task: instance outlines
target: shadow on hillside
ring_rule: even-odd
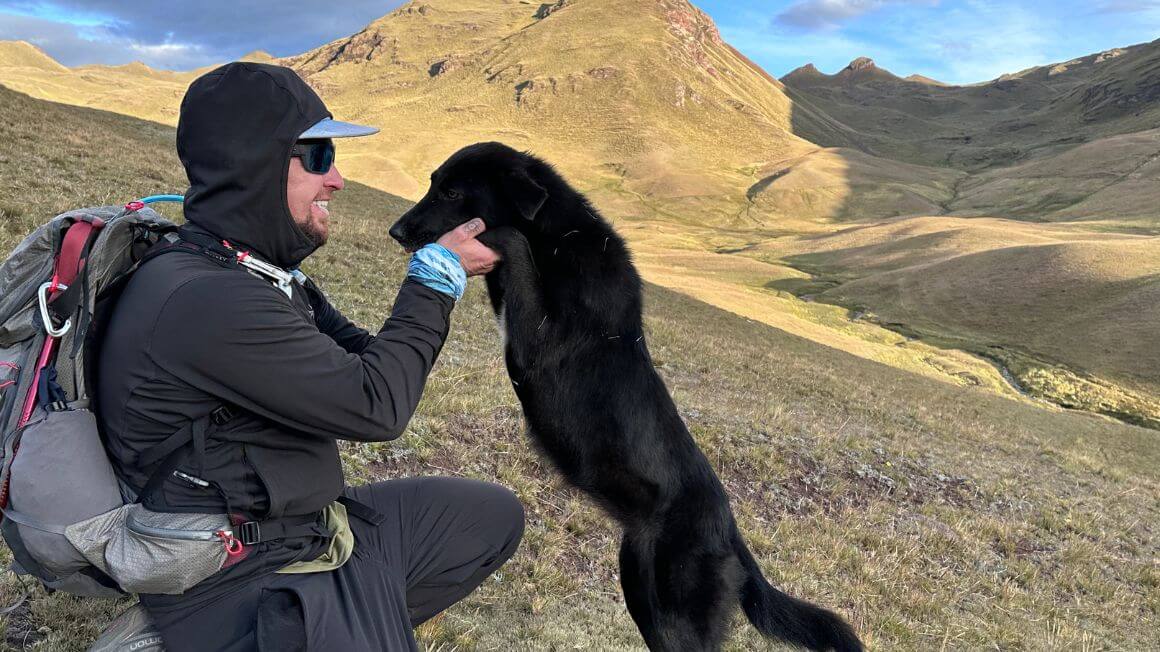
[[[950,203],[954,201],[956,185],[962,173],[948,168],[932,167],[907,162],[905,157],[884,158],[877,149],[864,142],[861,134],[846,127],[810,105],[808,100],[786,87],[789,105],[791,131],[818,147],[794,158],[780,160],[758,169],[746,192],[746,197],[753,211],[773,219],[793,222],[805,220],[823,223],[886,219],[906,216],[947,214]]]

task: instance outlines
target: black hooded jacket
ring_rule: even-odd
[[[143,502],[158,511],[225,512],[256,520],[315,513],[338,497],[344,484],[336,440],[384,441],[400,436],[415,409],[429,372],[447,335],[453,300],[410,279],[402,285],[390,315],[377,336],[355,326],[332,307],[313,283],[292,283],[292,297],[236,265],[225,266],[199,254],[171,253],[148,260],[133,276],[118,301],[102,342],[97,374],[97,410],[115,466],[126,481],[140,489],[157,466],[140,466],[136,458],[192,421],[228,403],[238,415],[211,430],[200,464],[190,455],[178,470],[214,483],[221,491],[206,489],[168,474],[161,489]],[[298,135],[329,114],[316,94],[288,68],[235,62],[195,80],[183,101],[176,143],[191,184],[185,198],[185,235],[223,239],[279,267],[294,267],[316,248],[291,219],[285,198],[289,152]],[[303,547],[277,541],[259,545],[277,565],[291,559]]]

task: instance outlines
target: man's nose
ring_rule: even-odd
[[[329,188],[336,191],[341,190],[345,187],[345,181],[338,169],[337,166],[332,164],[324,179],[324,185]]]

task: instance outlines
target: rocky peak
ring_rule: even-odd
[[[949,86],[946,83],[920,74],[911,74],[904,78],[907,81],[923,84],[937,86]]]
[[[784,76],[783,80],[787,79],[806,78],[828,77],[823,73],[812,63],[808,63],[791,71]]]
[[[534,19],[541,20],[562,9],[571,4],[573,0],[559,0],[554,3],[545,3],[540,5],[540,6],[534,15]]]
[[[716,77],[720,74],[711,63],[711,59],[706,51],[707,47],[721,46],[723,42],[717,27],[710,17],[685,0],[661,0],[660,4],[668,24],[669,32],[678,39],[682,53],[710,75]]]
[[[812,63],[808,63],[791,71],[782,77],[780,81],[785,84],[793,86],[793,85],[804,86],[822,83],[830,79],[830,76],[823,73]]]
[[[876,81],[899,81],[899,78],[888,71],[877,66],[873,60],[867,57],[858,57],[851,62],[834,77],[838,80],[849,83],[858,83]]]
[[[1113,49],[1098,53],[1095,57],[1094,62],[1099,63],[1116,58],[1123,55],[1126,51],[1124,48],[1115,48]]]
[[[259,63],[271,63],[276,59],[270,54],[261,50],[255,50],[244,55],[237,60],[241,61]]]

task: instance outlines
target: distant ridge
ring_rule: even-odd
[[[781,81],[786,84],[795,84],[800,85],[808,82],[812,80],[822,80],[827,79],[831,76],[821,72],[813,63],[808,63],[793,70],[782,77]]]
[[[812,67],[800,68],[782,78],[794,103],[810,107],[812,114],[795,121],[795,133],[822,146],[855,148],[879,156],[920,164],[944,166],[975,171],[1019,164],[1112,137],[1155,129],[1160,123],[1160,40],[1149,43],[1103,51],[1063,62],[1038,66],[1003,75],[993,81],[965,86],[947,85],[916,76],[901,80],[865,59],[857,59],[836,75],[824,75]],[[1084,196],[1073,182],[1063,178],[1075,173],[1081,184],[1094,190],[1107,183],[1084,177],[1077,169],[1069,168],[1043,177],[1039,200],[1025,197],[1032,206],[1026,213],[1040,215],[1076,206]],[[1124,156],[1145,165],[1154,153],[1147,144],[1108,157]],[[1136,201],[1138,215],[1152,202]],[[1108,177],[1115,184],[1135,177]]]
[[[888,70],[881,68],[869,57],[857,57],[837,73],[832,75],[822,73],[814,64],[809,63],[794,70],[782,77],[781,81],[786,84],[801,86],[805,85],[832,84],[849,85],[870,82],[894,82],[903,80]]]
[[[0,41],[0,67],[26,67],[39,69],[51,72],[63,72],[69,69],[56,61],[38,47],[25,41]]]
[[[239,58],[238,61],[242,61],[256,63],[272,63],[276,61],[276,59],[273,55],[261,50],[255,50]]]
[[[912,74],[904,78],[904,80],[913,82],[938,86],[949,86],[951,85],[920,74]]]

